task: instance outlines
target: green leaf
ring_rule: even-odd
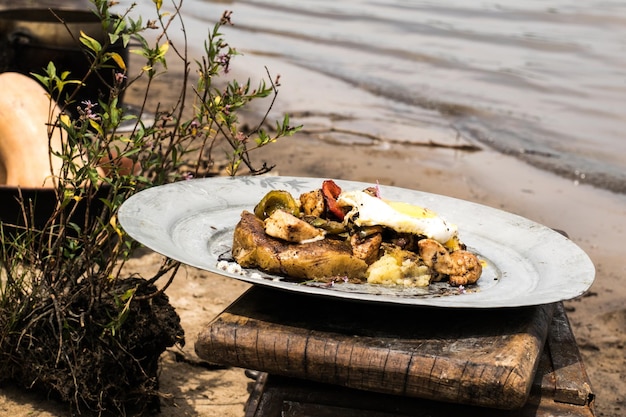
[[[40,83],[47,87],[49,84],[49,77],[46,77],[42,75],[34,73],[31,73],[31,75],[37,79]]]
[[[130,42],[131,36],[130,34],[123,34],[122,37],[123,46],[126,48]]]
[[[56,76],[56,67],[52,61],[50,61],[47,66],[46,71],[46,72],[48,75],[48,76],[52,77]]]
[[[82,43],[93,52],[98,53],[102,50],[102,45],[95,39],[91,37],[86,34],[81,30],[80,33],[80,37],[79,39],[81,43]]]
[[[115,44],[120,38],[120,35],[119,35],[115,33],[109,33],[109,39],[111,44]]]

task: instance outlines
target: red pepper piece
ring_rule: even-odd
[[[344,211],[337,204],[337,198],[341,193],[341,188],[332,180],[325,180],[322,185],[322,191],[328,211],[337,217],[338,219],[343,220],[345,215]]]

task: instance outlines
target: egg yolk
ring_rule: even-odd
[[[386,201],[388,205],[398,212],[415,218],[434,218],[438,215],[433,211],[423,207],[403,202]]]
[[[428,218],[435,218],[439,216],[433,211],[423,207],[403,202],[387,201],[385,202],[396,211],[403,214],[410,216],[414,218],[419,218],[423,219]],[[457,235],[455,235],[445,242],[444,246],[453,251],[461,249],[461,245]]]

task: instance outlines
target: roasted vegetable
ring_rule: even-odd
[[[337,198],[341,193],[341,189],[334,181],[330,180],[325,180],[322,185],[321,189],[323,194],[327,210],[340,220],[344,220],[345,213],[342,208],[337,203]]]
[[[289,192],[282,190],[272,190],[266,194],[254,209],[254,213],[259,219],[264,220],[270,216],[275,210],[280,209],[285,211],[295,216],[299,216],[300,209],[298,204],[291,194]]]
[[[323,229],[327,234],[336,235],[349,231],[343,223],[314,216],[303,216],[302,219],[313,226],[317,228]]]

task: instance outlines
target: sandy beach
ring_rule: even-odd
[[[626,370],[626,309],[623,304],[626,297],[624,253],[622,243],[625,237],[626,196],[604,191],[533,168],[510,156],[502,155],[482,146],[470,151],[476,144],[467,142],[452,129],[445,126],[424,126],[415,133],[424,139],[421,145],[408,145],[388,140],[393,134],[393,126],[381,124],[378,132],[359,132],[358,115],[352,114],[349,107],[328,109],[320,98],[332,93],[333,85],[319,76],[286,66],[278,68],[283,80],[279,103],[274,110],[293,114],[292,122],[305,124],[303,132],[254,153],[255,161],[265,161],[277,167],[270,174],[345,179],[397,186],[460,198],[511,212],[563,231],[591,257],[597,269],[596,279],[588,294],[564,303],[596,395],[595,409],[598,416],[617,417],[625,414]],[[250,382],[242,369],[215,369],[200,363],[193,350],[196,336],[209,321],[248,288],[247,284],[185,266],[166,293],[181,317],[187,340],[184,350],[172,349],[163,355],[161,381],[163,396],[161,415],[165,417],[194,416],[242,416]],[[67,416],[65,408],[39,395],[5,386],[0,388],[0,414],[16,416]],[[129,271],[149,276],[160,256],[147,250],[138,253],[126,266]],[[171,70],[167,77],[161,79],[160,90],[165,98],[177,79],[176,70]],[[351,145],[339,144],[334,138],[348,134],[356,138]],[[312,97],[304,85],[317,85],[318,92]],[[250,57],[252,67],[264,61],[259,57]]]

